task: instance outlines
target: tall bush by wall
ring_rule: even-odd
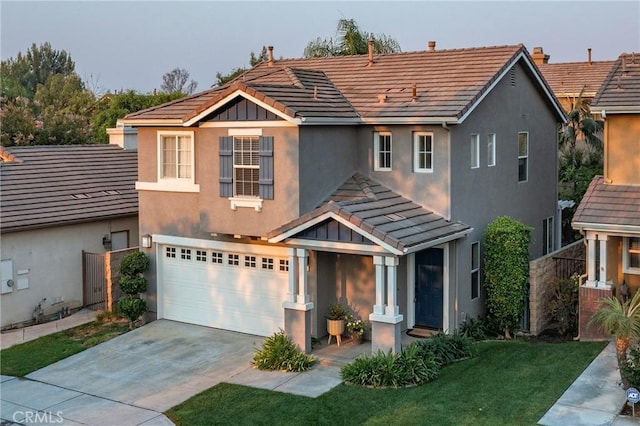
[[[503,216],[496,219],[488,226],[485,235],[484,275],[487,294],[487,306],[489,314],[504,332],[506,338],[511,338],[511,332],[519,325],[525,296],[525,288],[529,273],[529,245],[531,237],[531,228],[516,220],[509,217]]]

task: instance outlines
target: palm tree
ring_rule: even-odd
[[[370,39],[374,41],[373,49],[374,53],[381,54],[398,52],[401,50],[398,42],[394,39],[384,34],[378,35],[366,32],[360,29],[355,20],[351,19],[339,19],[337,29],[337,40],[316,38],[317,39],[308,43],[304,51],[304,57],[311,57],[343,56],[363,54],[368,53],[368,40]]]
[[[615,339],[617,361],[623,385],[626,390],[630,386],[622,367],[626,364],[627,358],[627,352],[631,344],[632,339],[640,337],[640,290],[638,290],[630,301],[622,302],[615,297],[611,297],[602,299],[600,310],[593,316],[589,322],[589,326],[595,324],[600,325],[605,332],[614,335]]]

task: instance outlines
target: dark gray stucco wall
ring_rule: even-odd
[[[353,175],[357,168],[356,148],[358,143],[356,129],[352,126],[300,126],[299,131],[299,188],[300,210],[301,215],[315,208],[343,182]]]

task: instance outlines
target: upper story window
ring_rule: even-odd
[[[374,135],[374,170],[381,171],[388,171],[392,170],[392,135],[388,132],[376,132]]]
[[[433,133],[414,133],[414,172],[433,172]]]
[[[251,207],[258,211],[262,209],[262,199],[274,199],[274,138],[270,136],[261,136],[261,129],[242,129],[242,131],[234,132],[230,131],[230,136],[220,137],[219,153],[220,157],[220,196],[229,197],[233,211],[238,207]],[[260,134],[231,134],[233,133],[250,133],[246,130]]]
[[[528,163],[529,141],[529,132],[518,132],[518,182],[524,182],[528,180]]]
[[[176,132],[170,133],[158,132],[161,155],[160,168],[160,179],[192,179],[193,175],[194,152],[193,147],[193,132]]]
[[[233,151],[234,185],[234,196],[239,197],[259,197],[259,142],[257,137],[238,136],[233,138],[234,147]]]
[[[491,167],[496,165],[496,135],[493,133],[489,133],[487,137],[487,166]]]
[[[630,274],[636,274],[640,275],[640,237],[624,237],[623,240],[623,272]]]
[[[480,135],[476,134],[471,134],[471,159],[470,163],[472,168],[480,168]]]

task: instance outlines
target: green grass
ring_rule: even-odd
[[[129,323],[113,323],[101,324],[93,322],[73,328],[38,338],[0,351],[0,374],[5,375],[22,377],[34,371],[77,353],[129,331]]]
[[[345,385],[341,385],[315,399],[241,386],[222,383],[199,394],[165,413],[176,425],[206,425],[223,424],[246,425],[338,425],[342,424],[393,425],[534,425],[603,348],[605,343],[570,342],[566,343],[541,343],[518,340],[509,342],[480,342],[478,357],[458,362],[442,369],[440,377],[433,382],[418,387],[380,390]]]

